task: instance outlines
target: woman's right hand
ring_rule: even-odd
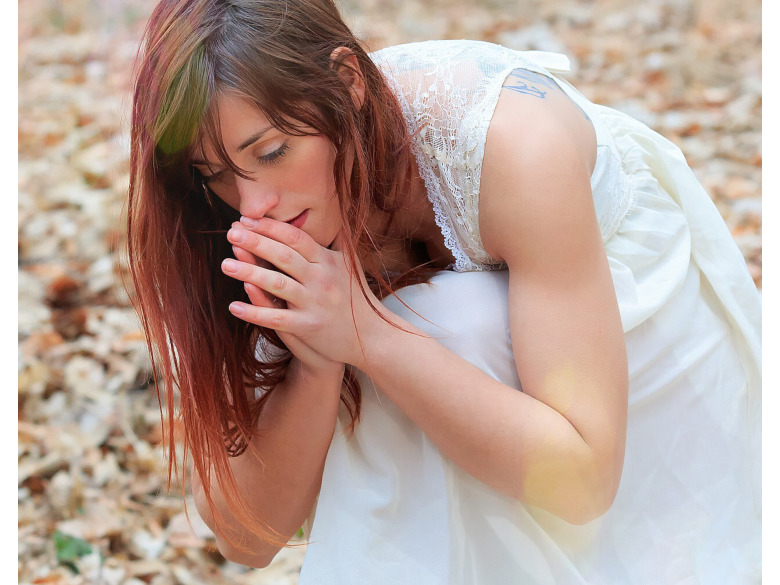
[[[280,339],[300,362],[304,368],[316,372],[343,369],[344,364],[329,359],[313,349],[293,334],[277,330]],[[252,283],[244,282],[244,288],[252,305],[259,307],[272,308],[286,308],[286,301],[276,298]],[[256,266],[267,268],[274,268],[268,261],[261,259],[249,251],[233,243],[232,248],[237,260]],[[239,223],[235,222],[234,226],[241,227]]]
[[[368,354],[366,348],[384,337],[392,323],[401,322],[393,313],[386,309],[368,288],[359,259],[348,257],[343,232],[338,233],[329,247],[325,247],[297,227],[269,218],[243,219],[228,232],[228,241],[263,261],[269,262],[279,270],[272,270],[256,264],[228,259],[223,262],[222,271],[227,275],[262,290],[264,297],[262,305],[232,302],[229,310],[240,319],[293,336],[320,355],[335,362],[350,364],[364,371],[370,371],[371,359],[382,359]],[[285,305],[271,303],[274,296],[284,299]],[[259,292],[250,287],[254,295]]]

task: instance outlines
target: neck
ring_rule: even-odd
[[[439,234],[439,230],[435,223],[433,210],[423,181],[419,175],[416,161],[412,158],[412,176],[410,188],[408,192],[401,194],[400,207],[394,212],[387,235],[397,239],[407,239],[416,241],[425,242]]]
[[[373,234],[384,234],[379,253],[375,258],[366,259],[364,266],[382,266],[384,270],[403,272],[417,265],[430,262],[435,266],[444,267],[453,261],[452,256],[446,248],[442,234],[435,222],[435,216],[432,205],[428,198],[424,182],[419,175],[416,161],[412,161],[412,178],[409,191],[401,195],[398,207],[392,214],[377,210],[369,223],[369,228]]]

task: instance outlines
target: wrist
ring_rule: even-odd
[[[299,383],[316,388],[325,390],[331,388],[338,393],[340,392],[346,364],[324,359],[320,360],[315,363],[302,361],[295,357],[291,362],[288,369],[288,379],[293,383]]]
[[[361,330],[358,354],[353,365],[370,376],[384,362],[390,350],[398,344],[408,343],[408,337],[420,334],[419,330],[411,324],[382,305],[378,308],[381,315],[374,314],[370,326]]]

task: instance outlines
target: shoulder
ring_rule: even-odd
[[[494,112],[487,133],[487,147],[496,146],[509,147],[504,149],[490,148],[485,157],[503,156],[510,159],[515,158],[514,163],[523,163],[514,155],[519,148],[537,152],[540,147],[553,150],[562,149],[568,154],[577,156],[592,168],[595,161],[596,137],[592,123],[585,113],[558,85],[551,77],[522,68],[513,69],[503,82]]]
[[[494,258],[505,261],[525,238],[536,238],[566,221],[567,217],[578,214],[592,215],[593,223],[583,217],[583,229],[591,230],[595,221],[590,180],[596,156],[596,135],[591,122],[578,106],[549,77],[523,69],[516,69],[506,78],[488,129],[482,167],[479,206],[479,223],[485,249]]]
[[[468,40],[432,40],[391,46],[371,53],[370,57],[384,75],[400,85],[406,92],[419,90],[421,93],[469,91],[500,75],[505,75],[514,65],[522,62],[517,52],[495,44],[482,41]]]

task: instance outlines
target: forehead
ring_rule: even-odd
[[[255,132],[259,128],[269,128],[271,124],[260,108],[245,98],[231,94],[223,94],[218,96],[215,105],[215,112],[219,121],[219,125],[226,148],[237,147],[242,143],[239,137]],[[230,138],[239,140],[234,144],[230,143]]]
[[[214,143],[215,139],[219,141],[228,155],[235,155],[249,138],[273,129],[272,125],[261,109],[245,97],[227,93],[218,95],[212,107],[211,113],[213,121],[211,132],[205,129],[194,149],[192,159],[193,164],[203,164],[207,161],[213,163],[219,159],[218,153],[219,149]]]

